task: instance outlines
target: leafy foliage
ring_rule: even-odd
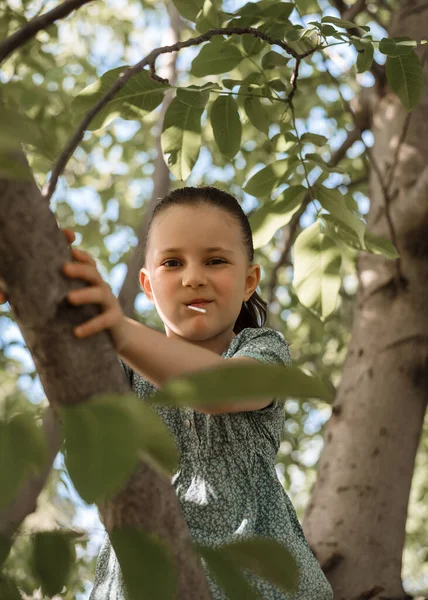
[[[335,43],[354,50],[357,71],[363,75],[372,68],[375,47],[386,56],[386,80],[408,110],[415,108],[421,96],[423,83],[421,63],[415,51],[419,44],[406,38],[374,39],[368,15],[359,15],[356,23],[325,15],[315,0],[295,4],[265,0],[249,3],[230,14],[215,0],[173,0],[183,17],[190,22],[185,38],[208,29],[223,26],[252,27],[288,43],[295,53],[320,49],[302,59],[294,99],[294,120],[289,101],[296,60],[284,49],[252,36],[214,36],[198,49],[176,86],[154,80],[147,69],[134,76],[91,122],[87,133],[65,171],[65,183],[86,194],[90,189],[97,201],[73,204],[72,195],[59,188],[52,204],[61,226],[70,226],[83,237],[86,250],[94,253],[107,275],[128,260],[136,231],[148,204],[141,199],[151,188],[155,141],[159,126],[159,108],[167,89],[175,95],[163,123],[162,148],[174,178],[193,184],[207,183],[227,188],[248,204],[258,261],[266,275],[260,291],[268,295],[274,256],[281,255],[283,230],[306,197],[310,198],[294,249],[294,269],[286,265],[278,275],[278,284],[271,302],[269,324],[293,340],[293,363],[318,374],[318,378],[298,377],[286,383],[282,375],[259,371],[264,390],[289,397],[285,407],[287,436],[278,459],[284,470],[284,484],[290,486],[292,469],[299,469],[307,477],[301,507],[315,475],[315,466],[304,459],[304,449],[319,442],[323,427],[308,428],[316,408],[325,409],[339,380],[351,322],[353,292],[346,291],[349,279],[355,279],[355,257],[361,249],[394,260],[399,254],[390,241],[370,233],[356,203],[367,194],[367,158],[364,150],[351,149],[336,166],[329,164],[339,137],[352,127],[352,117],[344,110],[336,90],[344,87],[351,96],[359,90],[352,69],[332,80],[319,56]],[[132,61],[130,54],[141,56],[143,44],[134,41],[142,15],[153,22],[164,14],[161,4],[147,1],[128,4],[120,15],[106,5],[83,8],[65,23],[50,26],[2,65],[0,127],[1,177],[15,168],[4,161],[4,149],[24,144],[38,182],[44,184],[53,164],[78,124]],[[70,473],[83,498],[90,502],[115,491],[141,456],[170,475],[176,464],[175,447],[150,407],[141,408],[126,399],[120,406],[113,398],[100,398],[87,407],[75,407],[65,416],[67,439],[66,454]],[[37,471],[43,463],[44,450],[35,418],[17,410],[1,417],[2,486],[1,501],[10,499],[27,473]],[[15,381],[30,376],[11,358],[13,350],[25,344],[6,341],[0,364],[1,406],[21,404]],[[19,597],[13,579],[29,594],[38,584],[11,567],[27,556],[25,539],[17,539],[7,560],[8,572],[0,581],[0,597]],[[175,382],[165,391],[164,400],[176,404],[196,402],[198,394],[212,388],[211,374]],[[206,551],[205,558],[232,596],[245,585],[237,568],[230,570],[231,559]],[[28,2],[19,9],[5,8],[1,21],[3,37],[13,32],[33,16]],[[417,519],[408,540],[412,548],[423,545],[424,527]],[[245,395],[255,384],[243,370],[232,384]],[[126,538],[117,538],[115,548],[123,564],[133,565],[126,551]],[[138,317],[147,324],[161,329],[160,317],[144,308]],[[102,58],[94,50],[94,38],[102,32],[110,41]],[[109,234],[127,239],[112,251],[104,241]],[[82,576],[69,579],[69,597],[82,583]],[[202,147],[209,164],[202,174],[197,168]],[[128,429],[126,441],[119,427],[108,426],[111,417]],[[142,537],[135,541],[148,556],[151,546]],[[412,574],[417,574],[426,558],[413,559]],[[421,485],[420,497],[413,499],[413,507],[420,506],[426,496]],[[0,321],[11,323],[14,317],[5,308]],[[303,27],[292,9],[309,16]],[[386,25],[387,10],[379,6],[378,18]],[[206,402],[219,402],[222,386]],[[323,114],[322,127],[315,131],[316,115]],[[356,25],[364,34],[354,35]],[[111,451],[122,446],[121,454]]]

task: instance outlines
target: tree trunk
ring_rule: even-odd
[[[65,298],[71,288],[81,287],[81,283],[61,275],[62,264],[70,260],[70,251],[49,207],[42,197],[30,173],[27,180],[15,181],[0,179],[0,270],[16,320],[32,356],[46,395],[52,406],[75,404],[86,401],[94,395],[129,393],[129,386],[116,356],[110,334],[106,331],[79,341],[73,334],[73,329],[77,324],[94,317],[100,310],[96,305],[71,306]],[[116,526],[129,525],[160,535],[170,545],[177,570],[179,600],[208,600],[211,596],[200,558],[193,552],[189,533],[174,490],[169,480],[142,462],[122,491],[112,500],[99,507],[107,531],[111,533]],[[3,526],[2,531],[13,532]],[[35,508],[34,503],[28,502],[30,507]]]
[[[370,177],[370,210],[367,227],[370,231],[393,240],[400,254],[400,261],[387,260],[380,256],[362,253],[358,262],[359,288],[350,345],[332,416],[325,429],[324,446],[320,460],[318,476],[304,522],[305,533],[334,590],[336,600],[363,598],[405,598],[401,577],[402,557],[409,495],[416,454],[422,430],[428,395],[428,312],[426,308],[426,287],[428,279],[428,123],[426,118],[428,106],[428,86],[426,81],[421,103],[409,116],[396,96],[387,88],[379,98],[373,117],[374,146],[372,150],[373,161]],[[404,12],[406,2],[394,14],[389,36],[407,36],[418,41],[426,36],[428,12]],[[379,166],[384,186],[379,180],[373,164]]]

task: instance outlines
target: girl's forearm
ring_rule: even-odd
[[[224,365],[224,360],[219,354],[181,339],[171,338],[132,319],[124,317],[121,334],[123,342],[120,346],[119,357],[135,371],[155,386],[161,388],[168,379],[200,370],[211,368]]]

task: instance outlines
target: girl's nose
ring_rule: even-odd
[[[206,283],[206,275],[201,268],[195,267],[190,267],[186,269],[183,275],[183,285],[186,286],[188,285],[193,286],[202,284]]]

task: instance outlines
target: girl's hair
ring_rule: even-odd
[[[198,188],[192,187],[185,187],[174,190],[162,199],[154,208],[146,233],[143,256],[145,260],[151,226],[156,216],[165,211],[171,206],[184,205],[189,206],[212,205],[227,212],[240,227],[242,236],[242,241],[246,249],[249,262],[253,264],[254,254],[253,241],[251,228],[247,217],[236,199],[228,193],[213,187],[206,186]],[[240,313],[235,323],[233,331],[236,335],[245,328],[256,328],[264,326],[267,314],[267,304],[255,290],[249,300],[243,303]]]

